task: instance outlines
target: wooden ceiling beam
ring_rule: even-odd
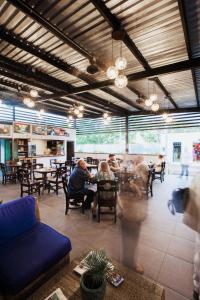
[[[112,27],[113,31],[122,31],[123,35],[122,41],[124,43],[134,56],[145,69],[145,70],[149,70],[151,69],[148,62],[147,61],[143,56],[135,44],[126,31],[123,27],[122,23],[120,21],[109,9],[106,5],[104,1],[100,0],[91,0],[91,1],[95,7],[108,23],[111,27]]]

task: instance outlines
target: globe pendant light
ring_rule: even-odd
[[[145,105],[148,107],[152,106],[153,103],[151,99],[146,99],[145,101]]]
[[[115,86],[119,88],[123,88],[127,86],[128,81],[126,76],[124,75],[119,75],[115,80]]]
[[[29,91],[31,92],[30,93],[31,97],[38,97],[38,91],[33,89]]]
[[[111,66],[107,69],[106,73],[108,78],[111,79],[115,79],[118,75],[118,70],[115,66]]]
[[[174,119],[170,116],[168,116],[165,121],[167,123],[171,123],[173,120]]]
[[[151,110],[154,111],[154,112],[159,110],[159,104],[157,103],[153,103],[151,107]]]
[[[157,101],[158,97],[157,94],[151,94],[150,97],[149,97],[152,102]]]
[[[168,115],[169,114],[165,112],[162,114],[162,117],[165,121],[167,119]]]
[[[126,58],[125,58],[121,56],[117,58],[115,62],[115,66],[116,66],[118,70],[124,70],[125,69],[127,65],[127,62]]]

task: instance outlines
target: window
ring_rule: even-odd
[[[157,154],[165,152],[165,133],[166,132],[157,130],[151,131],[146,130],[148,131],[133,131],[129,132],[129,153],[132,154]]]
[[[124,153],[125,151],[125,133],[121,132],[111,132],[109,133],[95,134],[77,135],[76,142],[76,152],[98,153]]]

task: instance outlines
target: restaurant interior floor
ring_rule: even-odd
[[[180,300],[191,299],[193,286],[192,281],[193,268],[194,240],[195,236],[194,232],[182,224],[180,215],[175,217],[170,214],[166,205],[171,193],[174,188],[187,185],[190,179],[180,179],[176,176],[169,175],[162,184],[158,180],[154,184],[154,196],[149,199],[149,207],[148,218],[143,222],[138,249],[138,261],[145,267],[145,275],[162,284],[166,290],[166,300]],[[112,216],[103,216],[103,220],[99,223],[92,219],[91,215],[87,211],[85,215],[81,214],[79,210],[71,210],[66,217],[64,213],[65,204],[64,195],[61,191],[58,196],[52,193],[49,195],[46,193],[40,197],[40,208],[42,221],[48,224],[71,238],[73,249],[71,255],[72,258],[79,256],[87,249],[94,247],[105,248],[108,254],[115,259],[120,260],[121,252],[120,242],[121,240],[121,232],[120,221],[115,224],[111,221]],[[4,186],[0,185],[0,199],[7,200],[14,199],[19,196],[19,185],[13,184]]]

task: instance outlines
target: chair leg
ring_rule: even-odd
[[[67,197],[66,202],[66,206],[65,215],[69,214],[68,213],[69,207],[69,199]]]
[[[56,195],[58,195],[58,183],[56,183]]]
[[[23,197],[23,187],[21,185],[21,197]]]
[[[117,219],[117,218],[116,205],[114,208],[114,215],[115,213],[114,218],[114,223],[116,223]]]
[[[98,204],[98,224],[100,221],[100,206]]]

